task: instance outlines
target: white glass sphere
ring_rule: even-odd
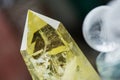
[[[106,13],[105,19],[104,17],[104,22],[103,26],[104,26],[101,33],[103,34],[101,34],[104,39],[108,39],[112,41],[117,42],[115,43],[120,45],[120,0],[114,0],[107,6],[110,6],[110,11],[109,9]]]
[[[104,21],[105,20],[103,20],[105,16],[105,14],[109,9],[110,11],[110,7],[108,6],[101,6],[99,7],[98,7],[92,10],[86,17],[83,24],[83,35],[85,39],[89,46],[98,51],[103,52],[107,52],[115,50],[118,46],[112,41],[107,40],[107,39],[102,38],[103,35],[104,37],[103,33],[101,37],[101,31],[104,26],[103,27]]]

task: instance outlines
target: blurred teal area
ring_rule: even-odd
[[[101,5],[105,4],[105,2],[101,0],[70,0],[72,4],[73,4],[77,11],[77,15],[83,20],[87,13],[94,8]]]
[[[83,36],[82,35],[82,24],[85,17],[88,13],[89,11],[98,6],[107,4],[110,0],[0,0],[0,80],[31,80],[31,78],[20,53],[20,49],[22,37],[23,34],[25,21],[27,13],[27,10],[30,9],[37,12],[50,17],[54,19],[58,20],[62,22],[66,28],[70,33],[77,43],[81,49],[92,65],[96,68],[95,65],[95,60],[98,53],[89,47],[84,40]]]

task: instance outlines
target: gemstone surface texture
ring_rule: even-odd
[[[100,80],[99,76],[98,75],[87,59],[81,51],[75,42],[67,31],[62,24],[58,21],[45,16],[37,13],[30,10],[28,10],[28,12],[23,37],[21,48],[21,53],[29,71],[31,75],[33,80]]]

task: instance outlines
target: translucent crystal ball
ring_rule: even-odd
[[[102,80],[120,80],[120,57],[119,59],[120,55],[120,50],[117,50],[113,52],[109,52],[109,54],[107,53],[100,53],[98,57],[97,58],[96,62],[97,66],[97,68],[101,76]],[[114,52],[114,56],[113,54]]]
[[[102,34],[102,35],[101,37],[101,33],[103,29],[102,30],[103,26],[103,24],[104,20],[103,22],[105,15],[105,14],[109,9],[110,11],[110,7],[108,6],[101,6],[99,7],[98,7],[92,10],[86,17],[83,24],[83,35],[85,39],[89,46],[98,51],[103,52],[107,52],[115,50],[118,46],[113,41],[109,41],[109,40],[103,38],[103,36],[106,36]]]

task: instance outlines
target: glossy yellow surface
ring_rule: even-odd
[[[41,18],[38,14],[34,12],[29,10],[28,13],[26,21],[26,26],[23,39],[21,49],[21,53],[24,59],[30,73],[33,79],[34,80],[100,80],[99,76],[98,75],[89,62],[81,51],[78,47],[75,42],[71,37],[62,24],[57,21],[51,21],[45,22],[48,20],[53,20],[46,17],[45,19],[45,16]],[[57,26],[52,26],[52,24],[50,24],[50,22],[54,23],[55,22],[53,25],[59,25],[56,27]]]

